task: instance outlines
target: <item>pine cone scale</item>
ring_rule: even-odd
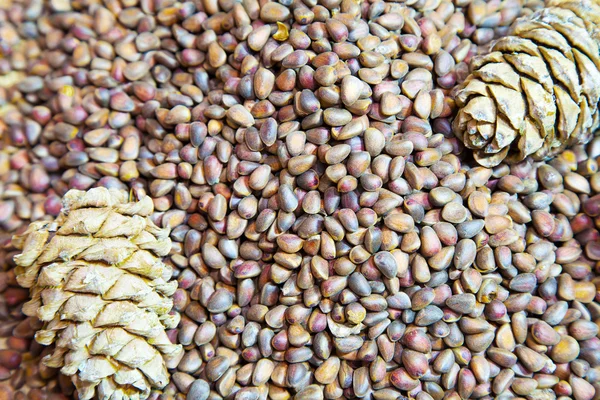
[[[495,105],[500,113],[504,115],[508,121],[513,131],[519,127],[525,117],[526,113],[525,102],[518,91],[499,85],[489,85],[488,88],[490,95],[495,99]],[[499,146],[504,147],[511,142],[504,144],[506,137],[503,140],[497,141]],[[501,127],[501,133],[505,132],[506,127]]]

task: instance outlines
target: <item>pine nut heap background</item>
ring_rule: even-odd
[[[600,136],[596,136],[600,90],[599,0],[413,0],[399,1],[365,0],[0,0],[0,400],[264,400],[321,400],[600,399],[600,171]]]

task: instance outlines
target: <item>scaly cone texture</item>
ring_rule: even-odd
[[[73,378],[80,399],[147,399],[152,388],[162,388],[170,381],[165,362],[171,358],[180,356],[183,347],[171,343],[164,329],[175,327],[179,317],[168,314],[172,307],[171,297],[177,287],[177,281],[171,281],[171,271],[159,258],[168,254],[171,248],[168,230],[158,228],[148,217],[153,211],[153,201],[147,196],[136,202],[128,202],[127,192],[95,188],[86,192],[75,190],[68,191],[63,199],[63,210],[55,222],[40,221],[32,223],[24,234],[13,238],[13,244],[23,252],[15,257],[17,279],[20,285],[29,289],[32,299],[22,307],[25,315],[38,317],[45,325],[34,336],[38,342],[45,345],[55,343],[56,350],[43,360],[48,367],[61,368],[62,373]]]
[[[600,96],[600,57],[599,53],[600,33],[600,0],[549,0],[547,8],[515,22],[511,30],[511,35],[498,40],[492,47],[489,54],[475,58],[471,64],[472,72],[457,92],[456,101],[459,111],[454,121],[454,132],[474,154],[475,161],[484,166],[493,167],[503,161],[518,162],[530,155],[537,160],[551,158],[570,146],[587,142],[599,124],[597,107]]]

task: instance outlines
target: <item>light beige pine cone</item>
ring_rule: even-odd
[[[467,148],[473,150],[475,160],[482,165],[492,167],[503,161],[518,162],[531,155],[536,160],[551,158],[570,146],[589,141],[599,124],[597,104],[600,98],[600,65],[599,44],[600,0],[549,0],[547,8],[515,22],[511,30],[511,35],[498,40],[491,48],[491,53],[474,59],[471,65],[472,73],[457,92],[456,101],[459,110],[453,124],[455,135],[462,140]]]
[[[13,245],[23,252],[15,257],[17,279],[20,285],[30,289],[31,300],[23,306],[25,315],[38,317],[44,324],[35,337],[38,342],[47,345],[55,343],[55,351],[43,360],[46,365],[57,368],[65,375],[71,376],[81,399],[146,399],[153,388],[162,388],[170,381],[165,361],[181,356],[182,347],[171,343],[164,329],[175,327],[179,317],[168,314],[172,307],[171,297],[177,287],[176,281],[171,281],[171,271],[160,259],[172,249],[168,230],[158,228],[148,217],[153,211],[153,201],[147,196],[136,202],[129,202],[127,192],[95,188],[86,192],[75,190],[68,191],[63,198],[63,211],[55,222],[40,221],[32,223],[24,234],[13,238]]]

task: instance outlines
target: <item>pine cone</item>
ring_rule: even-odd
[[[170,381],[165,361],[179,356],[182,351],[181,346],[172,344],[166,335],[165,328],[176,327],[179,318],[168,314],[172,306],[171,296],[177,288],[177,281],[171,281],[171,270],[158,258],[168,254],[171,248],[168,230],[158,228],[148,217],[153,211],[153,202],[147,195],[138,202],[128,202],[126,192],[95,188],[86,192],[75,190],[68,191],[63,198],[63,211],[55,222],[33,222],[24,234],[13,238],[13,245],[23,253],[14,257],[18,284],[30,290],[31,300],[22,307],[25,315],[38,317],[44,324],[35,337],[38,342],[45,345],[55,343],[55,351],[43,360],[48,367],[60,368],[63,374],[71,376],[81,399],[147,399],[152,388],[162,388]]]
[[[600,70],[599,41],[600,0],[550,0],[549,7],[516,22],[511,29],[511,35],[503,38],[494,43],[489,54],[474,59],[471,65],[473,71],[460,88],[456,96],[456,103],[460,109],[453,125],[455,133],[474,154],[475,160],[483,166],[492,167],[503,161],[518,162],[531,155],[536,161],[553,157],[568,147],[589,141],[599,124],[597,105],[600,98]]]

